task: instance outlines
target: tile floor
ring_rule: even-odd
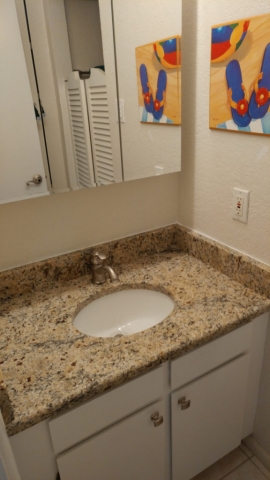
[[[241,446],[233,451],[223,458],[211,466],[200,474],[193,478],[193,480],[263,480],[270,479],[270,473],[243,443]]]

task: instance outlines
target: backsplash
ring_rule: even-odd
[[[127,264],[131,257],[180,250],[213,267],[230,278],[255,291],[270,298],[270,267],[232,249],[179,225],[175,224],[170,226],[92,247],[20,267],[0,273],[0,300],[3,302],[15,297],[50,287],[56,284],[90,274],[89,255],[93,250],[101,250],[108,258],[108,262],[114,266]]]
[[[53,286],[53,283],[75,279],[85,275],[90,274],[89,258],[92,251],[102,251],[108,258],[109,263],[114,265],[124,265],[132,256],[149,255],[169,251],[173,248],[177,249],[177,237],[178,227],[175,225],[158,229],[154,231],[144,233],[84,249],[79,251],[66,254],[24,266],[2,272],[0,272],[0,301],[6,301],[12,298]]]
[[[255,291],[270,298],[270,266],[262,263],[248,256],[234,250],[210,239],[189,229],[179,226],[177,229],[177,243],[180,250],[210,265],[217,270],[246,287],[250,288]]]

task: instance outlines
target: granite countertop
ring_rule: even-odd
[[[74,278],[49,282],[46,286],[23,292],[5,299],[0,308],[0,365],[2,372],[0,376],[0,399],[8,434],[13,435],[41,421],[75,406],[158,365],[167,360],[181,355],[249,321],[270,309],[270,299],[233,280],[211,266],[184,252],[166,251],[162,253],[146,252],[113,265],[119,276],[119,282],[112,283],[108,281],[101,286],[93,285],[88,273]],[[172,313],[158,325],[142,332],[119,338],[99,338],[89,337],[77,331],[73,325],[73,318],[80,308],[94,299],[114,291],[137,287],[157,290],[167,293],[176,303]]]

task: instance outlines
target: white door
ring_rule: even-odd
[[[87,107],[84,84],[80,77],[78,72],[71,72],[65,83],[67,95],[69,114],[72,133],[73,144],[75,165],[76,167],[78,187],[81,188],[88,188],[96,186],[95,182],[93,164],[92,152]]]
[[[0,203],[23,199],[33,196],[48,194],[42,157],[33,103],[24,54],[14,0],[2,0],[1,5],[0,28],[1,85],[0,96],[0,130],[1,146],[0,169]],[[43,180],[40,184],[26,184],[37,174],[41,175]]]
[[[156,427],[150,417],[158,411],[161,417],[164,412],[164,406],[162,400],[144,409],[100,433],[58,457],[57,461],[59,469],[61,480],[103,480],[107,479],[114,480],[165,480],[165,439],[164,435],[165,429],[164,424],[158,419]]]
[[[239,445],[241,440],[248,372],[249,366],[249,355],[244,355],[239,358],[221,367],[180,389],[171,395],[172,429],[172,480],[189,480]]]
[[[105,185],[116,182],[122,181],[122,175],[120,149],[119,136],[117,131],[116,138],[112,135],[115,129],[110,113],[107,84],[107,80],[105,72],[98,68],[91,68],[90,73],[90,78],[84,81],[88,110],[94,166],[97,185]]]

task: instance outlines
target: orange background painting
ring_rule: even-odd
[[[136,59],[137,84],[138,86],[138,102],[140,107],[144,107],[144,101],[142,93],[142,88],[140,76],[140,65],[145,64],[147,68],[148,79],[154,94],[155,94],[157,88],[158,74],[161,69],[165,71],[167,75],[167,83],[164,110],[164,115],[170,119],[174,125],[181,125],[181,67],[171,68],[167,68],[157,60],[153,47],[155,43],[161,42],[175,37],[171,37],[151,43],[146,45],[140,46],[135,49]],[[181,48],[181,37],[177,36],[180,48]],[[181,55],[181,51],[179,50],[178,54],[180,63]]]
[[[228,99],[228,87],[226,79],[226,68],[229,62],[236,60],[238,61],[241,69],[243,83],[247,93],[248,102],[253,92],[255,82],[261,70],[262,62],[266,47],[270,42],[270,14],[254,17],[248,18],[212,27],[216,28],[241,22],[250,21],[246,35],[242,43],[237,50],[232,53],[229,57],[221,61],[211,62],[210,77],[210,111],[209,126],[214,129],[219,128],[224,128],[237,130],[237,125],[235,129],[231,122],[229,122],[229,128],[219,126],[225,123],[232,119],[232,114],[230,105]],[[250,133],[259,133],[270,134],[270,132],[262,132],[255,124],[253,119],[251,119],[250,128]]]

